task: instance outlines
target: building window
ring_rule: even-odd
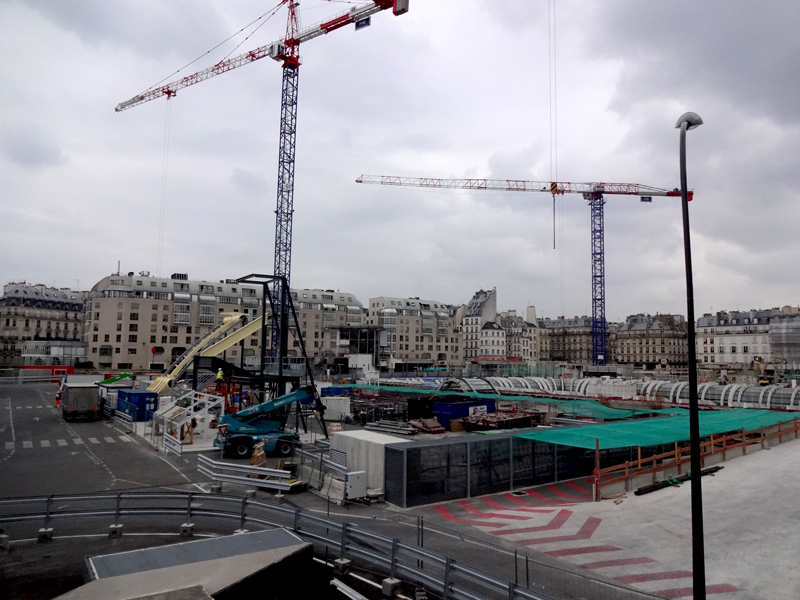
[[[122,312],[118,312],[117,315],[117,319],[118,321],[122,320],[123,314]]]
[[[115,349],[115,354],[120,354],[120,349],[121,348],[117,347]]]
[[[192,343],[192,339],[191,336],[187,336],[186,339],[186,344],[190,344]]]
[[[95,342],[99,341],[98,340],[98,335],[96,334],[95,333],[92,337],[92,341]]]
[[[176,336],[169,336],[169,343],[173,344],[177,344],[178,337]]]
[[[129,324],[129,331],[132,332],[137,332],[138,330],[138,324]]]
[[[119,343],[121,340],[122,336],[119,334],[115,336],[115,341]]]
[[[150,336],[150,343],[156,343],[156,336],[152,335],[154,336]]]
[[[138,353],[136,348],[128,348],[127,352],[129,355]]]
[[[161,336],[161,343],[167,343],[167,336]]]
[[[129,343],[136,343],[137,341],[137,335],[129,335],[128,340]]]

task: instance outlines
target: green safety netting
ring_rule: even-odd
[[[686,410],[678,408],[655,410],[627,409],[617,409],[606,406],[596,400],[586,399],[570,399],[545,397],[515,396],[486,393],[450,391],[438,391],[431,389],[368,385],[349,384],[335,387],[344,387],[364,389],[381,390],[385,392],[392,392],[429,395],[434,399],[443,399],[449,396],[468,397],[473,397],[477,399],[490,399],[551,405],[567,415],[598,418],[605,420],[611,420],[622,419],[659,412],[673,413]]]
[[[689,416],[685,415],[561,429],[552,429],[520,434],[516,437],[567,446],[589,449],[595,449],[597,439],[601,449],[608,449],[630,447],[647,447],[689,440]],[[726,411],[700,412],[700,437],[744,430],[750,432],[799,418],[796,414],[746,409],[735,409]]]

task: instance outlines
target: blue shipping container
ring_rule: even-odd
[[[155,411],[158,407],[158,394],[154,392],[150,392],[146,390],[120,390],[118,393],[118,399],[128,402],[136,407],[136,414],[131,416],[137,421],[146,421],[146,416],[148,411]]]
[[[491,399],[482,399],[478,399],[458,402],[434,402],[433,413],[441,425],[447,430],[451,430],[450,421],[453,419],[457,419],[469,416],[475,414],[483,414],[494,413],[496,409],[495,400]]]

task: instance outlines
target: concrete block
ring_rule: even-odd
[[[109,527],[109,538],[115,539],[117,538],[121,538],[123,534],[123,524],[114,524]]]
[[[381,583],[382,593],[385,597],[392,598],[396,596],[399,590],[400,580],[391,577],[384,579]]]
[[[6,534],[0,534],[0,551],[9,549],[10,540],[8,535]]]
[[[213,494],[221,494],[222,492],[222,483],[220,482],[213,482],[210,486],[209,491]]]
[[[277,504],[283,504],[285,501],[285,496],[281,493],[279,492],[274,495],[274,499]]]
[[[250,531],[247,529],[238,529],[233,532],[234,535],[245,534],[243,533],[247,533]]]
[[[350,570],[351,562],[349,559],[340,558],[335,560],[334,561],[334,572],[338,575],[344,575],[348,574]]]
[[[193,535],[194,523],[183,523],[180,527],[180,537],[192,537]]]
[[[37,543],[47,543],[52,541],[53,537],[53,528],[47,527],[49,528],[43,528],[39,529],[38,534]]]
[[[258,491],[254,489],[250,489],[245,491],[245,498],[250,499],[256,498],[257,492]]]

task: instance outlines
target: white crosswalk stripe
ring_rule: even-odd
[[[30,409],[33,407],[31,406],[26,406],[26,409]]]
[[[41,407],[43,406],[37,406],[34,408],[39,409],[43,408]]]
[[[50,448],[55,446],[62,447],[69,445],[69,441],[64,439],[57,439],[54,443],[49,440],[43,439],[44,440],[26,441],[22,441],[22,447],[26,449],[31,449],[38,443],[37,447],[46,448]],[[116,440],[114,437],[107,436],[100,439],[93,437],[87,439],[93,444],[99,444],[106,443],[113,444],[117,443],[117,439],[122,442],[127,443],[132,443],[135,441],[127,436],[118,436]],[[5,450],[13,450],[16,446],[15,442],[7,441],[4,444]],[[71,438],[73,445],[85,445],[86,443],[82,438]]]

